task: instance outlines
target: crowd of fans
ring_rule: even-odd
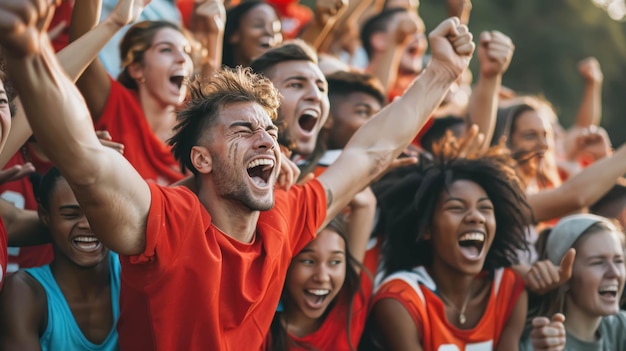
[[[615,149],[601,124],[603,71],[594,57],[580,61],[578,69],[585,85],[573,126],[563,127],[553,106],[538,93],[519,93],[501,84],[516,49],[510,37],[496,30],[470,33],[471,0],[446,0],[448,17],[426,35],[417,0],[317,0],[312,10],[294,0],[1,0],[0,7],[0,272],[0,350],[372,350],[487,351],[534,350],[605,351],[626,350],[626,315],[621,309],[626,271],[624,260],[626,213],[626,145]],[[472,57],[479,62],[474,74],[467,68]]]

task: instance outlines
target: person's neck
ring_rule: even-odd
[[[245,243],[251,243],[255,237],[260,211],[252,211],[239,201],[232,200],[223,198],[223,197],[211,190],[209,186],[198,183],[198,196],[200,201],[212,218],[212,224],[220,231],[224,234],[238,241]]]
[[[172,136],[172,132],[176,122],[175,106],[162,103],[149,94],[146,89],[139,89],[139,97],[141,106],[145,117],[152,132],[161,140],[165,142]]]
[[[567,293],[565,299],[566,299],[564,311],[567,317],[564,323],[566,331],[581,341],[592,342],[597,340],[597,330],[602,319],[602,316],[591,316],[580,309],[576,306],[568,294]]]
[[[458,309],[462,309],[469,299],[468,295],[473,293],[478,288],[477,284],[473,284],[476,276],[466,274],[450,268],[444,263],[434,260],[429,269],[429,273],[436,284],[438,293],[442,295]]]
[[[96,298],[106,289],[110,286],[110,255],[95,266],[88,268],[80,267],[70,260],[57,250],[54,251],[55,258],[50,264],[50,269],[57,283],[65,295],[71,294],[71,296],[81,299],[88,300]]]
[[[309,318],[299,311],[295,313],[289,313],[288,311],[292,310],[297,310],[297,308],[286,308],[284,312],[280,316],[281,322],[289,334],[300,338],[304,337],[317,331],[323,322],[322,318]]]

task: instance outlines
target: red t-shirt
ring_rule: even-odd
[[[60,5],[56,8],[48,30],[57,30],[57,28],[62,28],[58,35],[52,39],[52,44],[56,53],[66,47],[69,43],[69,25],[70,25],[74,2],[73,0],[63,0]]]
[[[106,106],[96,125],[96,130],[108,130],[114,142],[124,143],[124,155],[144,179],[149,180],[161,185],[168,185],[182,179],[184,175],[180,172],[180,166],[171,153],[171,148],[157,137],[152,131],[146,119],[139,101],[138,94],[134,91],[127,89],[117,81],[111,79],[111,89]]]
[[[8,255],[8,267],[5,266],[9,273],[14,272],[21,268],[26,268],[42,266],[50,263],[54,257],[51,243],[43,245],[16,248],[9,248]],[[32,183],[28,176],[11,182],[0,184],[0,197],[16,206],[17,208],[29,210],[37,210],[37,204]],[[22,151],[28,152],[28,160],[32,163],[35,168],[37,173],[44,174],[52,167],[51,163],[42,160],[36,157],[27,144],[25,150],[20,150],[9,160],[4,169],[10,168],[15,165],[22,165],[27,162]]]
[[[491,294],[487,307],[481,319],[474,328],[466,330],[459,329],[447,321],[444,305],[436,291],[435,283],[422,266],[411,271],[393,274],[383,281],[374,298],[374,303],[386,298],[394,299],[401,303],[412,317],[417,327],[421,344],[424,351],[436,351],[445,348],[463,350],[492,350],[497,346],[503,329],[510,317],[524,286],[522,278],[509,268],[500,268],[494,272]]]
[[[118,328],[121,350],[259,350],[264,341],[279,301],[288,267],[293,256],[310,242],[326,217],[326,196],[322,185],[315,179],[302,186],[296,186],[287,191],[275,190],[275,206],[271,210],[262,212],[258,220],[256,236],[251,244],[241,243],[224,234],[211,224],[211,216],[191,191],[183,187],[164,188],[150,183],[152,201],[146,229],[146,249],[138,256],[122,257],[122,282]]]
[[[350,322],[350,334],[348,337],[347,330],[348,298],[345,294],[338,296],[338,300],[319,329],[310,334],[300,338],[290,335],[292,339],[300,347],[290,347],[290,350],[304,351],[317,350],[350,351],[357,348],[367,320],[369,309],[369,303],[372,297],[373,289],[371,281],[365,272],[361,272],[361,290],[357,292],[353,299]],[[350,347],[349,339],[353,348]]]

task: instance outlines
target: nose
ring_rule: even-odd
[[[308,88],[306,92],[305,99],[312,102],[318,103],[322,101],[324,93],[322,92],[315,82],[310,82],[307,86]]]
[[[88,221],[86,216],[83,214],[80,218],[77,224],[77,227],[82,229],[89,230],[90,230],[90,225]]]
[[[608,278],[613,278],[620,277],[624,278],[626,269],[623,262],[621,263],[611,262],[608,264],[608,268],[605,276]]]
[[[548,149],[548,141],[547,136],[544,135],[539,138],[538,145],[538,149],[542,151],[544,151]]]
[[[313,277],[313,281],[321,283],[325,283],[330,281],[330,276],[328,268],[323,264],[320,264],[315,267],[315,271]]]
[[[475,207],[471,209],[470,208],[469,212],[465,218],[465,219],[468,223],[477,224],[482,224],[486,221],[485,217],[478,208]]]
[[[255,147],[261,149],[272,149],[277,146],[276,145],[276,141],[268,131],[264,129],[259,129],[254,133],[256,134],[256,138]]]

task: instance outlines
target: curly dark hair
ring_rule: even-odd
[[[473,159],[460,158],[440,159],[428,165],[417,165],[401,171],[405,174],[400,177],[388,177],[395,183],[379,193],[379,204],[381,208],[381,221],[386,238],[383,245],[384,267],[385,275],[419,266],[429,266],[433,259],[433,249],[429,240],[422,240],[423,235],[429,230],[433,220],[434,210],[440,195],[450,187],[456,180],[467,180],[478,184],[487,194],[494,206],[494,212],[497,228],[483,268],[488,271],[501,267],[507,267],[517,262],[518,251],[528,251],[528,244],[525,238],[526,230],[532,222],[532,213],[513,169],[500,157],[483,157]]]

